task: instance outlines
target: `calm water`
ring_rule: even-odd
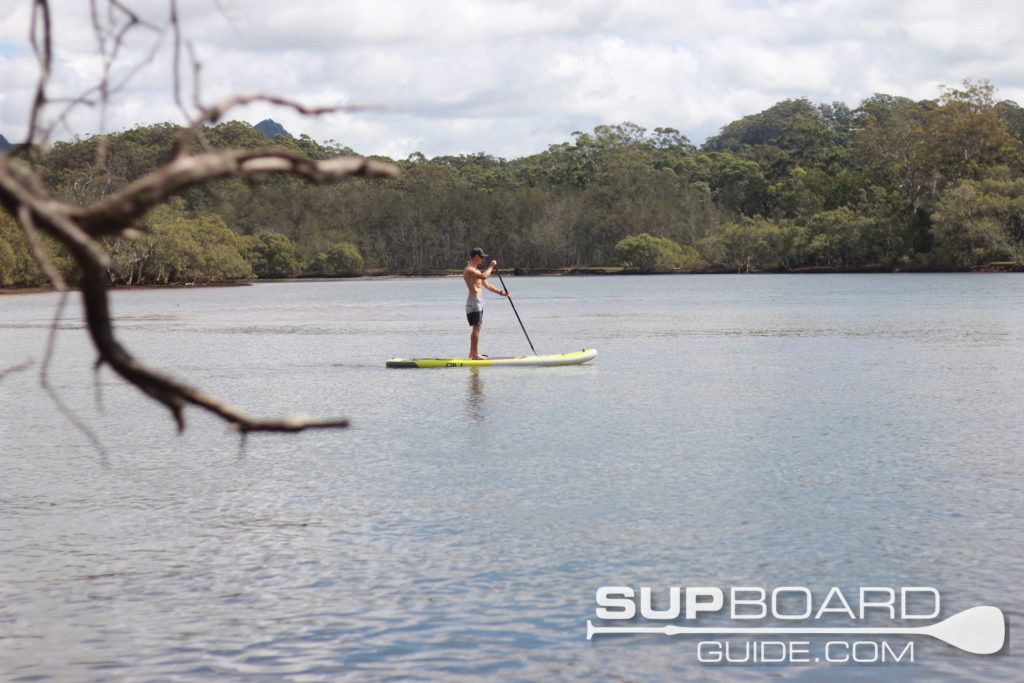
[[[39,367],[57,295],[0,296],[0,367],[34,359],[35,366],[0,381],[0,678],[7,680],[479,680],[823,680],[1020,679],[1019,645],[994,656],[972,656],[928,637],[914,637],[914,662],[883,666],[862,664],[710,665],[697,661],[697,638],[651,635],[584,638],[599,586],[735,586],[806,586],[822,594],[833,586],[928,586],[941,590],[943,618],[977,604],[999,605],[1013,627],[1024,618],[1024,445],[1024,275],[826,275],[515,278],[507,282],[539,353],[598,347],[593,364],[561,368],[386,370],[383,361],[392,356],[463,355],[468,347],[461,281],[448,279],[263,284],[223,289],[119,291],[113,297],[121,338],[141,357],[258,416],[298,412],[352,418],[349,431],[253,436],[244,446],[217,421],[191,409],[186,433],[178,437],[167,413],[104,369],[96,375],[74,298],[63,313],[48,381],[101,442],[102,451],[67,421],[39,386]],[[482,351],[516,356],[529,350],[508,304],[494,296],[487,300]]]

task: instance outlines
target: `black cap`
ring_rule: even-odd
[[[470,250],[470,258],[478,256],[485,260],[489,258],[489,257],[481,248],[477,247]]]

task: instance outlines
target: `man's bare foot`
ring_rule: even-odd
[[[469,359],[474,360],[479,360],[486,359],[489,357],[485,355],[474,355],[469,357]]]

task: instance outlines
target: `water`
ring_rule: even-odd
[[[119,334],[136,355],[259,417],[296,412],[352,418],[351,430],[252,436],[243,446],[219,421],[190,408],[186,433],[178,436],[167,412],[104,369],[97,373],[74,298],[60,318],[48,383],[102,445],[73,427],[39,386],[39,368],[58,296],[51,294],[0,297],[2,368],[34,360],[33,367],[0,380],[0,673],[7,680],[500,680],[857,680],[1016,679],[1022,666],[1013,644],[995,656],[970,655],[928,637],[888,639],[893,645],[914,644],[913,663],[705,664],[697,660],[698,637],[585,636],[600,585],[651,586],[666,599],[668,586],[806,586],[822,597],[829,587],[934,586],[942,594],[942,618],[982,603],[1002,607],[1012,627],[1024,614],[1024,486],[1020,468],[1024,428],[1024,277],[1014,274],[514,278],[507,282],[539,353],[597,347],[601,355],[588,366],[387,371],[389,356],[463,355],[469,346],[458,279],[270,283],[235,288],[119,291],[112,296]],[[520,355],[529,349],[509,306],[495,296],[487,300],[482,350],[492,355]],[[827,638],[809,638],[817,655]]]

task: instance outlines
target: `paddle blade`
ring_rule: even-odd
[[[962,650],[975,654],[993,654],[1002,649],[1005,641],[1005,619],[1001,610],[993,606],[978,606],[963,611],[929,628],[931,635]]]

